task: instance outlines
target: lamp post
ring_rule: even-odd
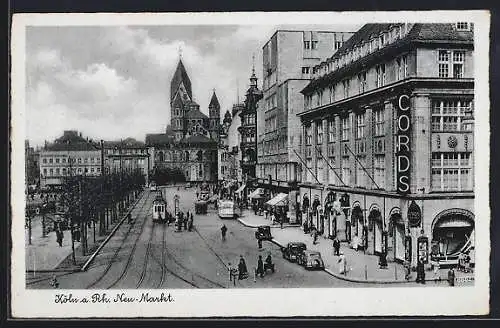
[[[28,231],[29,245],[32,245],[32,219],[34,216],[31,210],[32,209],[26,209],[26,216],[28,219]]]

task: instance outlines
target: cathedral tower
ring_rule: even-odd
[[[189,109],[187,105],[192,101],[192,95],[191,82],[181,59],[180,59],[170,85],[170,92],[171,128],[177,141],[182,139],[184,135],[186,127],[184,125],[184,118],[186,113]]]
[[[210,138],[218,142],[219,142],[220,122],[220,105],[216,95],[215,90],[214,90],[209,106],[209,126]]]

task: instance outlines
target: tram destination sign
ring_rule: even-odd
[[[410,97],[406,94],[402,94],[397,99],[397,125],[396,148],[396,160],[397,182],[397,193],[406,194],[410,192],[410,136],[411,128],[410,105]]]

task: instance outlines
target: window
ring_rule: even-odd
[[[316,129],[317,135],[316,133],[317,140],[317,144],[319,145],[323,143],[323,126],[322,121],[318,121],[316,124]]]
[[[101,171],[101,170],[98,166],[97,168],[97,173],[100,173]]]
[[[60,175],[60,169],[58,168],[56,168],[55,173],[56,171],[56,176]]]
[[[438,76],[442,78],[446,78],[450,77],[457,78],[464,78],[464,65],[465,51],[458,51],[438,50]],[[451,65],[452,70],[449,69]]]
[[[82,163],[82,159],[80,158],[78,158],[78,164],[81,164]]]
[[[342,47],[342,41],[335,41],[334,44],[334,50],[336,51]]]
[[[344,141],[349,140],[350,128],[349,120],[349,116],[348,116],[341,119],[342,137],[342,141]]]
[[[332,84],[332,86],[329,86],[329,102],[331,103],[335,101],[335,88]]]
[[[328,120],[328,142],[330,143],[335,142],[336,135],[335,122],[335,118],[332,118]]]
[[[366,187],[367,174],[366,173],[364,169],[365,167],[366,169],[366,156],[357,156],[356,159],[356,186],[361,187]]]
[[[49,163],[52,164],[53,163],[53,159],[51,158],[49,158]]]
[[[66,163],[66,158],[62,158],[61,162],[62,160],[62,163]]]
[[[302,67],[302,74],[309,74],[310,70],[310,67]]]
[[[467,124],[463,124],[462,121],[467,112],[470,112],[471,108],[471,101],[467,100],[434,100],[433,102],[431,123],[432,127],[432,131],[444,132],[455,131],[467,131]]]
[[[66,175],[66,168],[62,168],[62,174],[65,175]]]
[[[54,171],[53,170],[51,167],[49,171],[50,172],[50,176],[52,176]]]
[[[324,183],[324,162],[323,158],[318,157],[316,163],[316,175],[318,180],[322,183]]]
[[[335,157],[331,157],[329,158],[328,177],[328,183],[331,184],[335,185],[337,182],[336,176],[336,172],[334,171],[335,167]]]
[[[47,174],[47,169],[44,168],[43,171],[43,175],[46,176]]]
[[[94,168],[92,166],[91,171],[91,173],[94,173]]]
[[[472,190],[473,188],[472,163],[471,152],[432,152],[431,167],[431,186],[433,191],[453,191]]]
[[[343,83],[344,94],[344,98],[348,98],[349,97],[349,93],[350,85],[349,80],[345,80],[341,83]]]
[[[381,136],[385,135],[385,123],[384,114],[384,110],[383,108],[373,112],[373,114],[375,125],[375,136]]]
[[[386,40],[385,33],[382,33],[379,37],[379,42],[381,48],[384,44],[385,45]]]
[[[351,167],[350,169],[349,162],[349,157],[343,157],[341,162],[342,168],[341,170],[342,174],[341,178],[345,185],[346,184],[348,186],[350,185]]]
[[[306,129],[306,145],[312,145],[312,128],[311,126],[307,126]]]
[[[57,158],[55,159],[55,163],[59,164],[60,160],[61,159]]]
[[[359,93],[363,93],[367,90],[366,85],[367,84],[366,77],[366,72],[364,72],[359,74],[358,75]]]
[[[311,41],[311,49],[317,49],[318,45],[318,41]]]
[[[310,41],[304,41],[304,49],[310,49]]]
[[[356,115],[356,139],[359,139],[364,137],[365,135],[365,113],[361,113]]]
[[[379,188],[384,189],[385,189],[385,155],[375,155],[374,160],[374,180],[376,184]]]
[[[312,174],[311,171],[313,169],[312,164],[312,159],[307,159],[306,162],[307,169],[306,170],[306,182],[312,182],[313,180]]]
[[[44,157],[42,161],[45,165],[47,163],[47,159],[45,158]]]
[[[459,22],[455,24],[457,25],[456,26],[457,30],[462,31],[469,31],[470,29],[469,23],[465,22]]]
[[[384,85],[385,85],[386,80],[385,65],[386,64],[376,65],[376,87],[381,87]]]

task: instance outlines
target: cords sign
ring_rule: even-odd
[[[410,108],[410,97],[405,94],[399,96],[397,100],[397,126],[396,149],[397,192],[400,193],[406,194],[410,192],[410,134],[411,129]]]

